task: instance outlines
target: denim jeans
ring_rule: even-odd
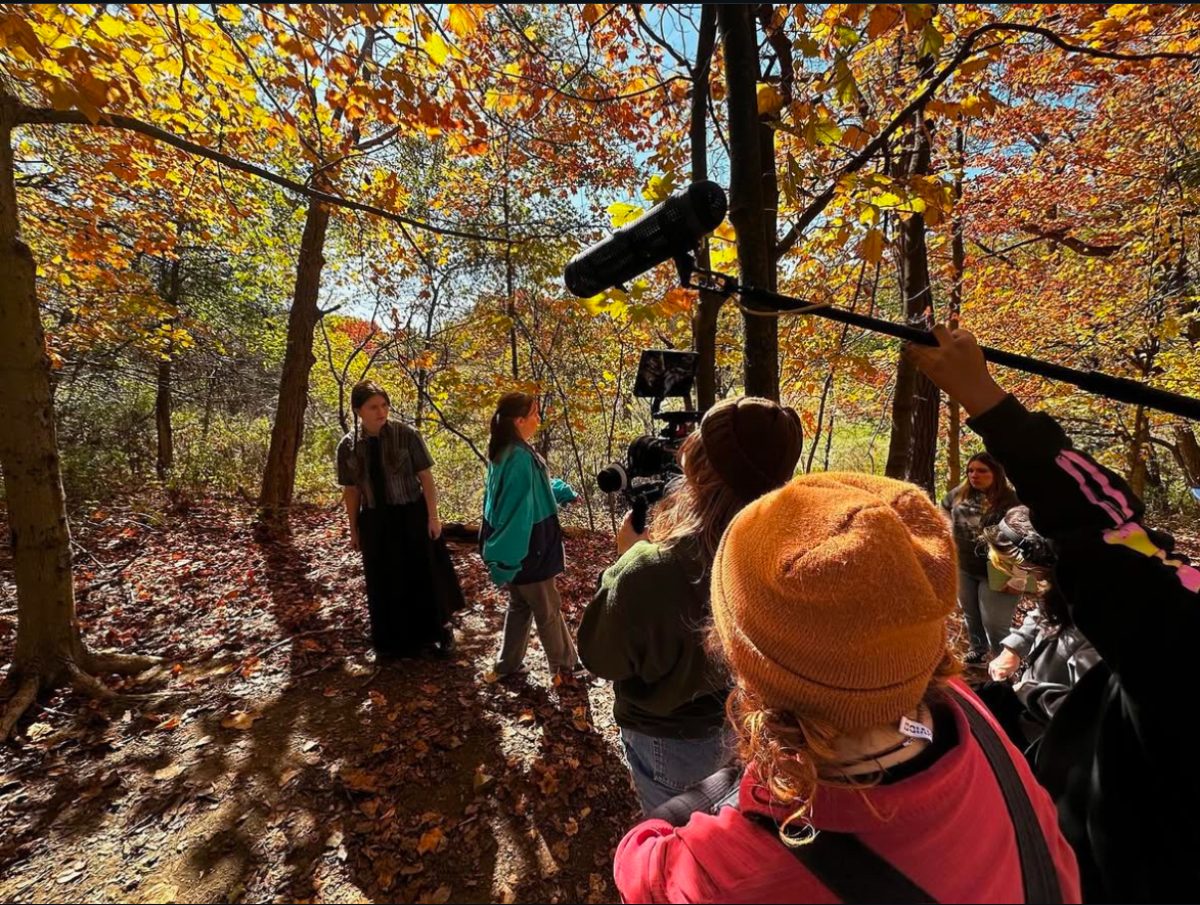
[[[718,771],[729,760],[733,746],[724,730],[719,730],[713,735],[691,739],[660,738],[621,728],[621,737],[632,775],[644,812],[648,813]]]
[[[959,569],[959,601],[969,633],[971,649],[989,651],[993,657],[1000,652],[1003,640],[1013,629],[1013,616],[1019,599],[1017,595],[991,590],[986,577],[977,577]]]

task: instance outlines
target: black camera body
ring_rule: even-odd
[[[665,398],[682,397],[689,406],[698,358],[696,353],[673,350],[644,350],[641,357],[634,389],[634,396],[652,399],[651,413],[653,419],[667,422],[657,434],[638,437],[629,446],[624,463],[614,462],[596,475],[598,487],[605,493],[620,493],[632,509],[634,529],[640,533],[644,532],[649,508],[662,498],[671,479],[681,474],[677,452],[700,420],[700,413],[686,408],[681,411],[659,411]]]

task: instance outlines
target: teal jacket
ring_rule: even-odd
[[[495,584],[527,584],[546,580],[562,573],[565,563],[562,532],[557,515],[558,507],[577,498],[577,494],[563,481],[549,478],[544,461],[527,444],[514,444],[495,462],[488,465],[480,541],[481,555]]]

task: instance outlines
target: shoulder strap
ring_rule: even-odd
[[[864,844],[856,835],[821,831],[817,840],[810,844],[789,849],[796,859],[843,903],[898,903],[902,905],[928,905],[939,901],[900,871],[887,860]],[[769,816],[758,813],[744,813],[746,817],[778,838],[778,826]]]
[[[686,791],[662,804],[647,815],[650,819],[662,819],[677,827],[686,825],[693,814],[697,812],[715,814],[724,802],[737,792],[741,778],[741,771],[739,767],[731,766],[720,770]],[[732,802],[736,808],[736,796]]]
[[[1023,878],[1025,902],[1061,905],[1063,898],[1057,872],[1043,831],[1023,783],[1001,738],[976,706],[956,689],[950,686],[947,690],[963,711],[969,723],[972,734],[979,743],[1001,788],[1015,831]]]

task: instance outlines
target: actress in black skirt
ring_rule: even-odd
[[[389,420],[390,400],[385,390],[373,381],[361,381],[352,390],[351,401],[356,429],[341,440],[337,450],[337,472],[349,520],[352,547],[362,553],[367,589],[372,642],[379,657],[409,657],[428,651],[447,657],[455,647],[449,617],[465,605],[437,512],[437,491],[432,474],[433,461],[419,433],[405,424]]]

